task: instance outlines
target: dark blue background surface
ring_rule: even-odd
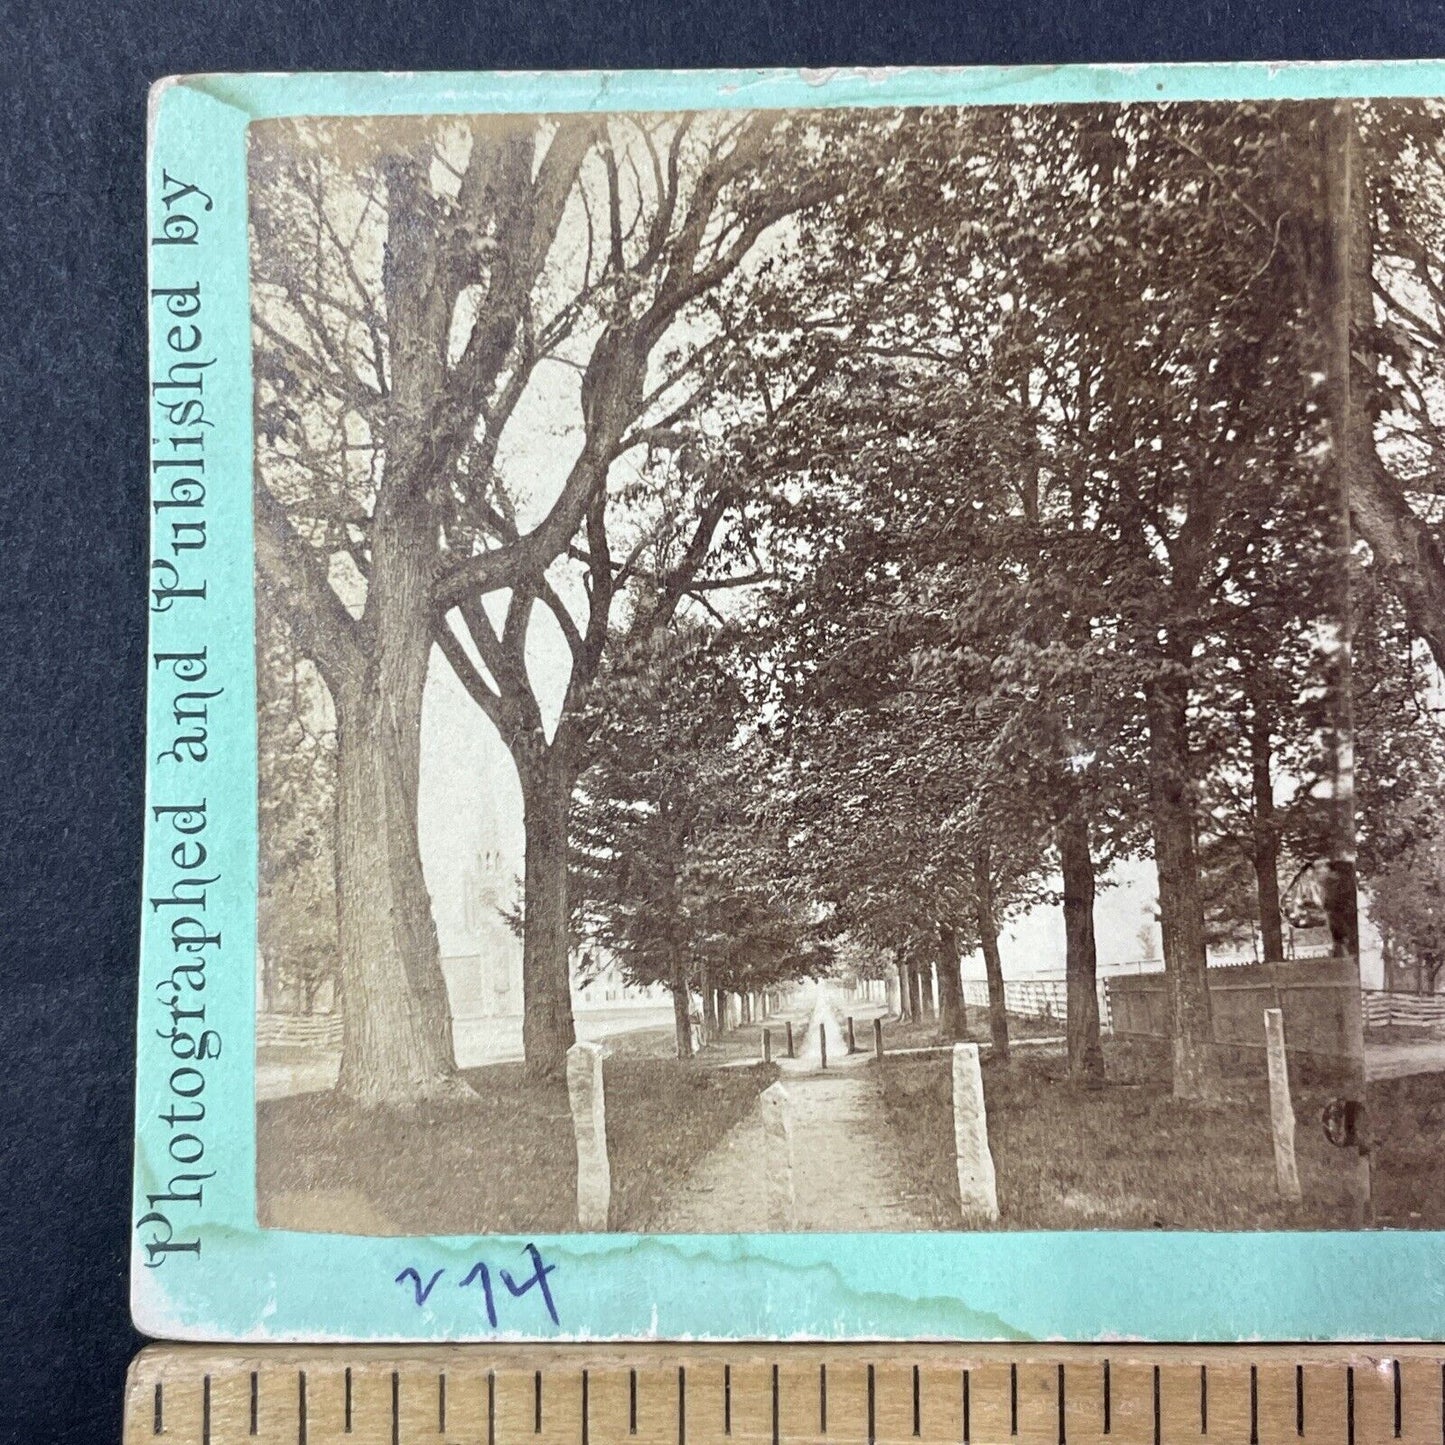
[[[0,6],[0,538],[0,1073],[0,1439],[31,1442],[118,1440],[123,1369],[139,1343],[127,1321],[126,1282],[136,927],[141,822],[145,503],[143,160],[146,86],[164,73],[213,70],[653,67],[1394,57],[1445,54],[1445,10],[1438,0],[1170,3],[1071,3],[1067,0],[820,0],[791,4],[773,0],[604,0],[595,4],[455,4],[440,0],[234,4],[28,1]]]

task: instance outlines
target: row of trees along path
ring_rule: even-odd
[[[513,756],[525,811],[524,1044],[529,1068],[556,1076],[573,1037],[568,954],[591,929],[637,981],[666,981],[678,999],[678,1050],[688,1051],[687,994],[815,974],[840,939],[940,977],[946,1037],[963,1027],[957,958],[973,946],[985,957],[998,1052],[1007,1044],[998,931],[1020,909],[1056,899],[1064,914],[1070,1074],[1102,1080],[1093,917],[1097,882],[1119,858],[1155,860],[1176,1096],[1204,1100],[1219,1093],[1206,971],[1210,929],[1256,918],[1267,957],[1280,955],[1280,874],[1319,861],[1335,950],[1356,954],[1355,859],[1379,877],[1400,856],[1400,789],[1432,800],[1414,832],[1445,836],[1438,730],[1419,718],[1421,644],[1445,664],[1445,561],[1427,512],[1442,457],[1445,187],[1438,118],[1428,104],[1343,102],[606,117],[276,121],[252,128],[257,608],[280,624],[261,661],[286,648],[312,672],[334,715],[330,837],[344,1039],[340,1091],[365,1106],[462,1095],[417,822],[422,697],[430,667],[448,665]],[[528,657],[541,628],[562,638],[571,666],[550,720]],[[667,673],[694,731],[652,728],[627,702]],[[541,397],[567,440],[546,480],[534,445]],[[715,651],[725,676],[708,691],[678,662]],[[657,836],[656,852],[616,846],[621,817]],[[633,923],[662,917],[687,926],[641,941]]]
[[[804,1231],[912,1231],[932,1227],[899,1190],[905,1176],[883,1108],[877,1070],[867,1067],[868,1053],[848,1055],[846,1037],[831,985],[819,983],[796,1059],[778,1058],[791,1122],[795,1228]],[[768,1173],[784,1165],[767,1139],[759,1103],[693,1168],[647,1226],[659,1233],[715,1232],[725,1220],[728,1230],[763,1233],[778,1226],[769,1213]],[[827,1032],[827,1070],[822,1069],[819,1030]],[[855,1014],[859,1020],[882,1010],[876,1007]]]
[[[716,381],[727,338],[727,288],[765,231],[840,189],[843,172],[816,123],[770,115],[473,119],[400,125],[380,121],[276,123],[259,129],[251,154],[257,436],[256,552],[259,605],[286,622],[298,652],[319,675],[335,714],[335,865],[345,1033],[339,1090],[364,1105],[466,1096],[456,1072],[447,995],[416,832],[422,698],[435,647],[512,751],[525,808],[524,1046],[530,1067],[555,1077],[575,1036],[570,999],[566,816],[583,757],[582,710],[613,630],[640,636],[668,624],[684,594],[705,588],[700,573],[733,493],[668,464],[683,439],[677,428]],[[553,495],[501,475],[503,437],[540,370],[574,408],[579,444]],[[573,660],[558,723],[547,728],[526,649],[539,610],[561,631]],[[630,586],[635,595],[621,624],[613,605]],[[624,517],[613,489],[625,483],[632,501]]]

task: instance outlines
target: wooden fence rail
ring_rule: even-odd
[[[1366,1028],[1404,1027],[1425,1032],[1434,1037],[1445,1037],[1445,995],[1408,993],[1382,990],[1364,990],[1363,995],[1363,1015]]]

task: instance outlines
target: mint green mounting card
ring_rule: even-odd
[[[1438,940],[1445,833],[1445,562],[1437,532],[1445,392],[1445,64],[1415,63],[933,71],[209,76],[165,80],[152,94],[147,217],[151,448],[150,689],[131,1298],[142,1330],[188,1340],[1436,1338],[1445,1288],[1445,955]]]

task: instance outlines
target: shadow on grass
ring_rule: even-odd
[[[576,1154],[565,1084],[530,1080],[521,1064],[509,1063],[468,1070],[463,1076],[476,1093],[475,1101],[402,1110],[360,1110],[333,1094],[314,1094],[261,1103],[257,1113],[257,1198],[261,1226],[311,1231],[406,1236],[563,1233],[575,1231]],[[716,1070],[668,1059],[617,1057],[605,1064],[609,1151],[613,1181],[612,1230],[632,1231],[710,1148],[754,1106],[758,1093],[778,1075],[772,1066]]]
[[[701,1068],[761,1062],[762,1031],[765,1026],[771,1031],[774,1057],[782,1057],[786,1052],[785,1024],[772,1020],[766,1025],[744,1025],[724,1032],[720,1037],[712,1039],[695,1055],[693,1062]],[[631,1031],[609,1037],[606,1042],[610,1053],[618,1059],[646,1058],[676,1061],[675,1033],[671,1025],[661,1028]],[[801,1027],[795,1024],[795,1030],[801,1038]]]
[[[1295,1081],[1296,1149],[1305,1202],[1289,1205],[1277,1195],[1266,1082],[1263,1072],[1229,1076],[1221,1105],[1203,1106],[1173,1101],[1164,1051],[1118,1043],[1105,1046],[1109,1082],[1091,1090],[1067,1081],[1063,1055],[1020,1052],[1006,1065],[985,1057],[983,1071],[990,1143],[996,1167],[1002,1229],[1314,1229],[1350,1227],[1345,1154],[1327,1142],[1318,1120],[1324,1104],[1336,1091],[1325,1084]],[[944,1055],[887,1061],[881,1071],[884,1103],[918,1196],[929,1201],[936,1228],[957,1229],[960,1217],[953,1137],[950,1060]]]
[[[903,1020],[888,1018],[883,1021],[884,1050],[940,1046],[941,1037],[937,1019]],[[1062,1021],[1009,1015],[1010,1042],[1019,1042],[1032,1039],[1062,1037],[1065,1026]],[[981,1044],[992,1043],[987,1011],[979,1008],[969,1008],[967,1018],[967,1040]],[[859,1027],[857,1041],[860,1050],[873,1051],[872,1023],[870,1019]]]
[[[1376,1224],[1387,1227],[1445,1229],[1445,1074],[1429,1073],[1372,1082],[1367,1101],[1374,1146],[1373,1194]]]

